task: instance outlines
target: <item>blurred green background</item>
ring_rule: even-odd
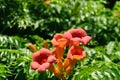
[[[27,48],[27,44],[31,42],[39,49],[43,47],[43,41],[46,40],[49,42],[51,40],[55,33],[62,33],[66,31],[71,28],[82,28],[87,32],[89,36],[92,36],[92,41],[86,46],[84,46],[87,56],[85,60],[84,61],[80,61],[76,64],[72,74],[65,79],[70,80],[120,80],[120,1],[118,0],[53,0],[48,4],[46,4],[44,0],[0,0],[0,80],[58,80],[58,78],[54,76],[51,72],[47,71],[43,73],[39,73],[36,71],[31,70],[30,66],[31,58],[31,51]],[[50,47],[52,48],[51,44]]]

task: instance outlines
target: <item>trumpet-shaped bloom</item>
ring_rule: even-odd
[[[86,56],[86,55],[83,48],[78,46],[72,46],[69,50],[67,56],[68,59],[75,60],[83,60]]]
[[[36,52],[32,54],[32,57],[33,61],[31,63],[31,68],[35,70],[39,70],[37,71],[42,72],[49,68],[52,63],[56,61],[56,58],[52,55],[51,51],[47,50],[49,49],[43,48],[41,50]]]
[[[74,66],[78,60],[83,60],[86,56],[85,52],[84,54],[84,49],[82,47],[76,46],[71,46],[68,52],[67,57],[64,62],[63,65],[66,70],[66,74],[70,74],[73,69]]]
[[[48,50],[48,44],[45,40],[44,43],[44,48],[43,48],[38,51],[37,50],[31,43],[29,46],[29,47],[34,53],[32,55],[32,61],[30,65],[32,69],[37,70],[40,72],[42,72],[46,70],[47,69],[54,73],[58,78],[63,79],[67,76],[65,75],[69,75],[72,71],[74,67],[74,66],[78,60],[83,60],[86,56],[86,55],[83,48],[78,45],[81,43],[84,45],[88,44],[89,42],[92,38],[89,36],[87,34],[83,29],[79,28],[77,29],[71,29],[66,32],[63,34],[56,33],[51,41],[53,46],[54,46],[53,50],[52,51]],[[64,55],[64,49],[68,50],[67,56],[65,60],[64,61],[63,63],[63,59],[62,59]],[[55,68],[54,65],[53,66],[54,61],[57,66]],[[64,47],[69,46],[66,48]]]
[[[52,44],[56,47],[60,47],[64,48],[67,44],[67,40],[64,36],[63,34],[57,34],[59,33],[55,34],[52,40]]]
[[[87,36],[87,34],[83,29],[77,28],[79,29],[71,29],[64,33],[64,38],[65,36],[68,40],[69,39],[70,42],[72,42],[72,44],[76,46],[77,45],[78,46],[80,42],[85,45],[89,43],[89,42],[92,38],[89,36]]]

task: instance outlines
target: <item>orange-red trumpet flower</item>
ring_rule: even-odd
[[[35,70],[37,69],[39,72],[42,72],[49,68],[52,63],[56,61],[56,58],[52,55],[51,51],[47,50],[49,49],[43,48],[41,50],[36,52],[32,54],[32,59],[33,59],[31,63],[31,68]]]

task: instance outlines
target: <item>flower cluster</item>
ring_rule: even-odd
[[[79,28],[75,29],[71,29],[65,32],[64,34],[56,33],[51,41],[53,46],[53,49],[51,50],[48,49],[48,45],[45,41],[44,44],[44,48],[43,48],[38,51],[30,42],[29,47],[34,53],[32,55],[32,60],[31,65],[30,63],[32,69],[37,70],[40,72],[42,72],[48,69],[49,70],[53,72],[56,76],[60,78],[64,78],[68,75],[70,74],[73,69],[74,66],[78,60],[83,60],[86,56],[85,52],[84,51],[83,47],[80,46],[80,44],[85,45],[89,43],[92,38],[89,36],[87,34],[83,29]],[[65,59],[63,59],[64,52],[68,47],[68,50],[67,55]],[[55,66],[56,65],[58,66]]]

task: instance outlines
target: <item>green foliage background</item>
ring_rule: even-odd
[[[31,52],[27,47],[27,43],[31,42],[39,49],[43,47],[43,42],[46,38],[48,42],[52,38],[55,33],[62,33],[71,28],[81,28],[85,29],[88,34],[88,35],[92,36],[92,41],[86,46],[84,46],[87,56],[87,57],[84,61],[78,62],[75,66],[73,73],[67,77],[67,80],[120,80],[120,7],[120,1],[116,1],[115,5],[114,5],[113,9],[106,8],[105,5],[109,1],[105,0],[52,0],[50,4],[45,4],[44,1],[40,0],[0,0],[0,80],[54,80],[58,80],[58,78],[54,76],[51,72],[47,71],[43,73],[39,73],[35,71],[31,70],[30,66],[31,58]]]

